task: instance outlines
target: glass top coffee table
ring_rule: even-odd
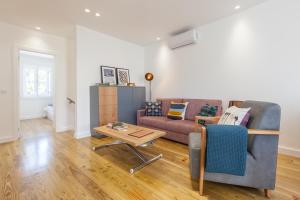
[[[127,126],[126,130],[116,130],[111,128],[107,126],[103,126],[94,128],[94,132],[101,134],[114,138],[115,140],[114,142],[98,146],[94,146],[93,149],[95,151],[99,149],[115,145],[127,145],[132,152],[136,155],[142,160],[142,164],[139,165],[131,169],[130,168],[130,173],[134,173],[139,170],[162,157],[162,153],[157,156],[153,157],[149,159],[145,157],[142,153],[137,150],[137,147],[146,147],[154,143],[155,140],[165,135],[166,133],[165,132],[147,128],[142,127],[128,124],[126,124]],[[148,134],[144,136],[140,136],[144,134]]]

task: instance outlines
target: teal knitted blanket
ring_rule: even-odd
[[[247,155],[247,145],[248,133],[246,128],[242,126],[226,125],[207,125],[207,141],[206,160],[206,164],[205,171],[215,173],[222,173],[240,176],[244,176],[245,175]]]

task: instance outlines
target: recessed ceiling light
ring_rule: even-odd
[[[87,13],[90,13],[90,9],[85,8],[87,9],[83,10]]]
[[[156,38],[157,42],[158,41],[162,39],[159,37]]]
[[[236,5],[235,8],[235,10],[239,10],[241,6],[240,5]]]
[[[41,30],[41,27],[38,26],[34,28],[37,30]]]
[[[95,13],[95,14],[96,17],[100,17],[101,16],[100,13]]]

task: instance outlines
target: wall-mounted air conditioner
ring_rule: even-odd
[[[199,35],[198,37],[198,32],[194,29],[172,36],[168,41],[168,44],[169,48],[174,49],[188,45],[193,44],[195,44],[197,42]]]

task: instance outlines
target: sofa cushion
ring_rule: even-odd
[[[148,116],[162,116],[162,113],[161,102],[145,102],[145,115]]]
[[[211,106],[207,104],[201,108],[199,114],[198,112],[198,116],[214,117],[215,117],[218,109],[218,106]],[[202,125],[206,125],[206,121],[204,120],[198,120],[198,123]]]
[[[169,119],[178,120],[184,120],[185,118],[185,114],[188,103],[189,102],[183,103],[176,103],[172,102],[170,106],[170,108],[167,114],[167,116]]]
[[[229,108],[228,108],[222,116],[219,121],[218,124],[223,125],[239,125],[246,126],[248,122],[250,116],[250,112],[251,108],[240,108],[233,106]]]
[[[170,131],[177,132],[187,135],[191,132],[194,132],[195,130],[195,123],[194,121],[186,120],[169,120],[171,121],[167,121],[166,124],[165,129]]]
[[[162,114],[163,116],[167,116],[167,114],[169,110],[171,102],[180,103],[182,103],[183,99],[179,99],[173,98],[175,99],[169,98],[160,98],[162,99],[158,99],[156,100],[162,102]]]
[[[196,115],[200,112],[201,108],[207,104],[211,106],[218,106],[218,110],[217,111],[216,116],[220,116],[222,113],[222,102],[221,100],[217,100],[199,99],[183,99],[183,102],[189,102],[189,104],[187,108],[186,113],[185,119],[188,120],[194,120]]]
[[[161,129],[166,129],[167,122],[171,120],[166,117],[162,116],[145,116],[140,118],[140,125],[142,125],[154,127]]]

